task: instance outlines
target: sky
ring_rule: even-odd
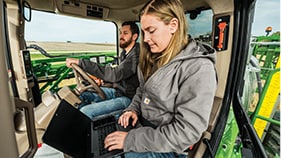
[[[255,11],[255,15],[254,20],[252,27],[252,35],[256,36],[260,35],[264,35],[266,34],[265,31],[266,27],[271,26],[272,28],[272,33],[275,32],[280,31],[280,0],[257,0]]]
[[[67,41],[78,42],[101,43],[115,43],[116,39],[116,28],[114,24],[110,22],[96,21],[71,17],[67,17],[61,18],[61,15],[55,15],[52,19],[48,18],[49,14],[32,11],[32,21],[26,23],[26,32],[25,37],[27,41]],[[252,26],[252,35],[255,36],[265,35],[265,27],[271,26],[274,32],[280,31],[280,0],[257,0],[254,19]],[[200,22],[196,21],[197,28],[191,28],[190,31],[198,35],[200,30],[205,30],[207,27],[212,28],[204,24],[204,22]],[[199,20],[204,21],[204,18]],[[189,22],[192,23],[192,21]]]
[[[26,22],[25,26],[26,30],[25,39],[28,41],[65,41],[80,42],[101,43],[114,43],[116,36],[116,28],[114,24],[110,22],[98,21],[91,20],[64,16],[48,13],[44,13],[36,11],[32,11],[32,18],[31,22]],[[53,18],[49,18],[51,14]]]

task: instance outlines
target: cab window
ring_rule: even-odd
[[[208,9],[210,10],[203,10],[197,13],[191,12],[186,13],[186,15],[188,22],[188,33],[193,39],[211,44],[212,26],[212,19],[213,15],[212,10]]]
[[[47,90],[51,90],[53,92],[57,92],[61,87],[75,85],[74,76],[73,72],[65,67],[65,61],[67,57],[78,58],[85,58],[100,64],[118,64],[117,51],[118,51],[117,40],[117,27],[113,22],[109,22],[97,20],[86,19],[75,17],[60,15],[32,10],[32,14],[31,21],[25,23],[25,40],[28,51],[29,50],[31,59],[34,77],[39,84],[41,94]]]
[[[40,44],[44,44],[46,50],[55,51],[85,51],[83,50],[92,51],[107,51],[109,50],[116,51],[116,31],[117,29],[115,24],[111,22],[102,21],[86,19],[54,14],[32,10],[32,17],[31,21],[25,24],[25,38],[27,45],[33,43]],[[103,49],[95,44],[103,44],[109,47]],[[85,44],[83,45],[76,45],[78,44]]]

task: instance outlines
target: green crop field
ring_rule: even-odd
[[[46,51],[48,53],[54,56],[59,55],[65,54],[70,55],[79,55],[77,56],[88,54],[99,54],[104,53],[104,52],[113,54],[111,53],[117,52],[117,49],[116,44],[107,44],[91,43],[87,43],[67,42],[42,42],[28,41],[26,46],[32,45],[36,45],[40,47]],[[33,60],[40,59],[45,59],[47,58],[38,51],[34,49],[30,48],[31,55],[31,59]]]

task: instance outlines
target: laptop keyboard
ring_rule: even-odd
[[[111,123],[113,124],[108,124],[105,126],[101,127],[98,129],[98,133],[99,137],[98,136],[99,148],[99,153],[102,155],[107,153],[108,152],[107,149],[104,148],[104,140],[105,138],[108,134],[113,132],[117,130],[116,129],[115,123]]]

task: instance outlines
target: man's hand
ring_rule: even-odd
[[[72,68],[71,64],[73,63],[78,65],[79,63],[79,59],[73,58],[67,58],[66,61],[66,65],[68,68]]]
[[[104,141],[104,148],[105,148],[109,151],[117,149],[123,149],[124,145],[124,141],[128,133],[127,132],[118,131],[111,133],[109,135],[108,134]]]

